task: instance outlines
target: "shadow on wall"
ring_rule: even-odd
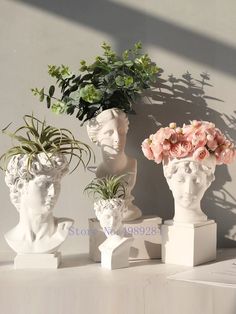
[[[145,93],[150,102],[136,104],[134,108],[138,115],[130,116],[130,127],[127,146],[130,150],[130,154],[135,155],[138,160],[138,174],[137,181],[134,193],[137,205],[142,209],[145,214],[156,213],[165,219],[173,218],[173,198],[164,177],[161,164],[159,165],[147,160],[141,153],[137,155],[137,147],[140,147],[143,140],[153,133],[161,126],[165,126],[172,122],[172,116],[177,124],[181,125],[195,119],[211,121],[218,127],[230,138],[235,142],[236,138],[236,122],[235,117],[231,117],[220,113],[208,107],[207,100],[209,99],[221,102],[223,107],[223,101],[206,94],[205,87],[213,87],[210,83],[210,78],[208,74],[202,73],[199,78],[193,78],[191,74],[188,72],[179,77],[169,76],[168,80],[164,80],[160,75],[156,84],[153,90]],[[225,183],[232,181],[227,166],[223,165],[216,168],[216,180],[208,190],[203,199],[202,207],[210,219],[215,219],[218,223],[218,243],[219,247],[235,246],[236,242],[232,241],[233,237],[229,235],[229,231],[234,234],[236,240],[236,227],[234,228],[236,217],[233,211],[236,213],[236,200],[224,187]],[[229,236],[225,239],[222,235]],[[134,144],[136,148],[135,152]]]
[[[198,32],[173,23],[155,15],[145,12],[145,3],[142,11],[120,3],[107,0],[97,0],[92,2],[85,0],[52,0],[48,1],[42,0],[10,0],[20,3],[27,4],[77,23],[105,33],[113,37],[117,44],[117,50],[122,51],[132,44],[137,40],[141,40],[144,44],[158,46],[170,52],[211,67],[234,76],[236,75],[236,49],[228,44],[216,39]],[[158,9],[159,5],[157,1],[152,11],[158,13]],[[85,45],[91,46],[84,36]]]

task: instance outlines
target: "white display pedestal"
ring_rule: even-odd
[[[108,237],[99,247],[99,249],[101,252],[101,265],[103,268],[110,269],[110,270],[129,267],[129,258],[130,250],[133,240],[132,236],[131,238],[123,238],[117,241]]]
[[[161,258],[161,228],[162,218],[155,216],[146,216],[130,222],[124,222],[124,226],[126,231],[131,234],[134,240],[131,247],[130,252],[129,260],[148,259],[156,259]],[[90,237],[89,242],[89,256],[93,261],[97,262],[101,262],[101,254],[98,247],[107,239],[101,227],[100,226],[99,221],[95,218],[90,218],[89,221],[89,233]]]
[[[45,254],[19,254],[15,257],[14,262],[14,268],[17,269],[57,269],[61,261],[61,255],[58,251],[57,253]]]
[[[187,266],[193,266],[201,264],[206,262],[211,261],[216,259],[217,232],[217,226],[214,220],[209,220],[205,222],[192,224],[193,223],[174,223],[171,219],[164,222],[161,228],[162,240],[162,262],[169,264],[175,264]]]

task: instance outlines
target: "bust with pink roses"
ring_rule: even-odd
[[[175,215],[173,219],[174,223],[190,223],[203,222],[207,220],[207,216],[202,212],[201,205],[201,200],[205,192],[215,178],[214,174],[216,165],[227,164],[233,162],[236,156],[236,152],[234,144],[224,136],[222,132],[211,122],[193,120],[190,124],[184,124],[181,128],[174,123],[170,123],[168,127],[163,127],[143,141],[142,146],[142,150],[146,158],[154,161],[158,164],[162,162],[165,176],[170,189],[173,194],[175,205]]]

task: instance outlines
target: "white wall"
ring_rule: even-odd
[[[0,0],[0,80],[1,88],[0,99],[1,107],[0,124],[1,128],[13,120],[15,128],[19,125],[24,114],[33,112],[40,118],[46,117],[48,123],[69,128],[82,140],[89,143],[85,130],[74,117],[64,116],[55,116],[29,92],[31,87],[48,86],[51,82],[47,74],[47,64],[67,64],[76,70],[81,59],[92,60],[95,55],[101,52],[99,46],[102,41],[108,41],[119,51],[128,47],[138,40],[142,41],[145,49],[163,70],[162,78],[166,79],[172,74],[179,80],[173,96],[171,84],[165,81],[161,89],[150,94],[152,105],[146,99],[135,105],[137,115],[130,117],[130,127],[127,151],[138,159],[138,177],[135,189],[136,202],[146,214],[156,214],[169,219],[173,214],[173,202],[162,172],[161,166],[145,160],[140,150],[141,141],[156,129],[157,125],[164,125],[172,121],[182,123],[191,119],[201,119],[213,121],[235,141],[236,137],[235,81],[236,71],[236,27],[235,16],[236,4],[234,0],[198,0],[161,1],[155,0],[99,0],[93,1],[77,0]],[[235,246],[234,237],[236,230],[236,194],[235,190],[236,164],[228,166],[217,167],[216,180],[205,196],[203,206],[209,216],[218,222],[218,246]],[[74,217],[79,233],[87,228],[87,218],[93,216],[92,203],[83,193],[84,186],[93,178],[93,173],[85,172],[81,167],[80,172],[66,177],[63,182],[62,191],[56,210],[58,216]],[[8,189],[4,182],[4,173],[0,173],[0,198],[1,202],[0,221],[0,252],[9,250],[2,235],[17,222],[18,216],[9,199]],[[204,86],[203,90],[188,88],[182,77],[187,70],[194,79],[201,79],[200,74],[207,71],[212,79],[207,82],[213,86]],[[63,248],[71,252],[87,251],[88,236],[70,236]],[[10,146],[9,138],[1,135],[0,146],[0,154]],[[98,164],[100,159],[99,152],[94,146]]]

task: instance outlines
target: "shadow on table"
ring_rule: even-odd
[[[4,261],[1,261],[0,263],[0,267],[5,266],[13,265],[14,264],[13,260],[8,260]]]
[[[153,265],[162,264],[162,263],[161,259],[151,259],[147,260],[140,260],[130,261],[129,267],[136,267],[148,265]]]
[[[72,255],[66,255],[62,257],[62,260],[60,268],[69,268],[85,266],[90,264],[94,264],[95,263],[91,260],[89,258],[88,254],[74,254]]]

